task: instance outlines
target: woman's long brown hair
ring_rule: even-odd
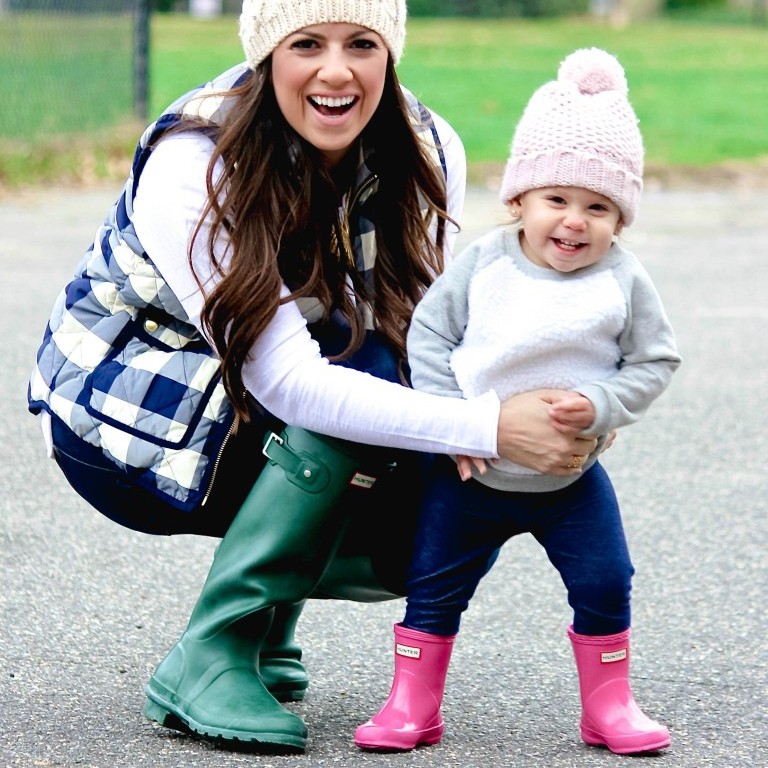
[[[372,290],[366,289],[340,244],[339,205],[346,188],[341,190],[322,163],[318,151],[298,136],[281,115],[271,84],[271,59],[267,59],[248,81],[229,92],[236,102],[222,123],[207,175],[208,202],[200,220],[210,217],[209,250],[222,279],[207,298],[201,319],[221,358],[224,384],[239,417],[248,420],[247,400],[241,373],[254,343],[278,310],[281,281],[293,292],[286,301],[307,295],[319,299],[327,316],[334,310],[341,311],[353,330],[348,347],[336,359],[347,357],[361,345],[365,331],[360,307],[368,301],[373,311],[374,325],[398,353],[402,364],[406,354],[406,335],[414,307],[436,274],[442,271],[447,201],[445,179],[411,125],[408,109],[390,59],[382,101],[362,135],[362,146],[373,149],[372,169],[380,178],[373,211],[376,230],[376,256]],[[229,239],[227,269],[214,259],[213,243],[224,234]],[[223,162],[224,174],[214,180],[213,169],[219,159]],[[352,282],[354,299],[348,295],[347,278]],[[437,238],[430,236],[430,226],[435,226]]]

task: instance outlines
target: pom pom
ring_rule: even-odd
[[[601,49],[595,48],[577,50],[572,53],[562,62],[558,71],[558,81],[571,81],[575,83],[581,93],[592,94],[614,90],[626,95],[628,91],[628,86],[624,71],[618,60],[612,55]]]

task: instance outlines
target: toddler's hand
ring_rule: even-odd
[[[595,419],[595,410],[591,401],[583,395],[572,393],[559,399],[549,407],[549,416],[555,425],[583,430],[589,427]]]
[[[471,479],[472,475],[472,465],[476,468],[480,475],[486,474],[487,470],[485,459],[461,455],[457,455],[456,458],[457,467],[461,480],[464,481]]]

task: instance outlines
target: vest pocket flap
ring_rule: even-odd
[[[155,322],[140,318],[133,322],[144,330],[127,334],[128,341],[94,369],[85,382],[86,407],[91,416],[122,431],[139,437],[160,446],[183,447],[201,419],[220,420],[228,405],[220,379],[220,362],[206,345],[188,344],[180,349],[169,346],[167,329],[157,328]]]

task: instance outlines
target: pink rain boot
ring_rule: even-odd
[[[444,732],[444,722],[441,712],[445,681],[455,636],[439,636],[407,628],[397,623],[394,627],[395,639],[395,672],[390,694],[380,711],[368,721],[356,729],[354,740],[356,745],[365,749],[406,751],[421,745],[432,745],[439,742]]]
[[[647,717],[636,704],[629,686],[629,629],[621,633],[605,636],[591,636],[576,634],[571,625],[567,631],[572,644],[579,677],[582,707],[581,736],[586,743],[592,745],[606,745],[613,753],[624,754],[654,751],[667,747],[672,742],[667,728]]]

